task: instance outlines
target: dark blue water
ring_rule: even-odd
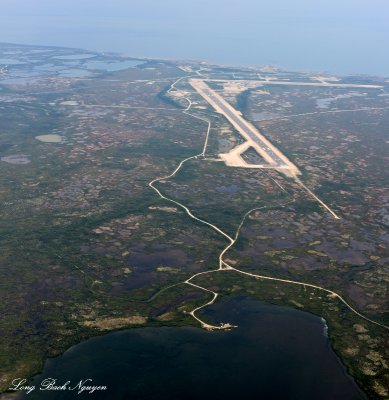
[[[100,391],[92,394],[76,395],[74,391],[35,391],[23,398],[30,399],[50,399],[60,400],[80,398],[123,400],[157,399],[176,400],[240,399],[291,400],[359,400],[365,398],[347,374],[329,345],[328,339],[323,335],[323,324],[320,319],[307,313],[281,307],[265,305],[256,301],[236,298],[232,300],[212,306],[207,312],[209,316],[219,321],[236,323],[240,328],[227,332],[209,332],[196,328],[145,328],[119,332],[92,339],[73,347],[61,356],[46,363],[43,375],[35,378],[33,384],[38,387],[43,379],[51,377],[61,385],[69,379],[74,387],[82,379],[92,378],[93,385],[107,385],[107,391]]]
[[[205,59],[212,62],[234,65],[251,65],[276,64],[291,70],[316,71],[328,71],[340,74],[360,73],[389,76],[389,53],[386,49],[389,38],[389,2],[385,0],[271,0],[197,0],[193,1],[171,0],[116,0],[109,2],[102,0],[68,0],[64,2],[48,0],[2,0],[0,16],[0,42],[49,45],[84,48],[91,50],[124,52],[132,56],[156,57],[182,59]]]

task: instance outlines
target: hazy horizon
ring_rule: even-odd
[[[290,69],[310,71],[326,71],[341,74],[356,73],[389,76],[389,53],[384,51],[389,34],[389,4],[384,0],[374,0],[369,2],[345,0],[340,4],[332,0],[319,0],[313,3],[307,0],[288,2],[284,0],[263,1],[243,0],[239,2],[217,0],[211,1],[199,0],[192,3],[170,0],[164,2],[149,0],[130,2],[118,0],[107,3],[99,0],[69,1],[60,4],[47,0],[37,0],[32,3],[25,0],[3,0],[0,21],[0,42],[84,48],[89,50],[118,52],[133,56],[155,58],[195,59],[230,65],[250,65],[273,64]]]

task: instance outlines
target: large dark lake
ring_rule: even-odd
[[[234,323],[240,327],[231,331],[207,332],[198,328],[145,328],[122,331],[91,339],[73,347],[57,358],[47,361],[42,375],[35,378],[33,384],[38,386],[44,378],[56,378],[59,385],[69,380],[76,385],[81,379],[92,378],[94,385],[105,385],[109,389],[105,392],[77,395],[74,391],[44,392],[36,390],[23,399],[52,399],[59,400],[79,398],[121,400],[159,399],[163,400],[256,399],[271,400],[275,399],[296,400],[350,400],[365,399],[332,350],[321,320],[313,315],[288,308],[268,305],[250,299],[236,298],[210,307],[206,312],[209,317],[218,321]]]

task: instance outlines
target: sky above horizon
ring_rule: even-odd
[[[385,0],[337,0],[242,0],[238,2],[227,0],[197,0],[189,3],[178,0],[112,0],[108,2],[100,0],[68,0],[64,2],[49,0],[1,0],[0,31],[0,42],[77,47],[93,50],[122,52],[130,55],[149,57],[204,59],[214,62],[242,65],[253,64],[278,64],[282,66],[300,69],[315,69],[355,73],[374,73],[389,76],[389,56],[386,48],[389,37],[389,2]]]

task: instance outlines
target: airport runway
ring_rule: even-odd
[[[257,128],[243,118],[239,112],[235,109],[217,93],[213,90],[201,79],[191,79],[189,82],[194,89],[218,112],[224,115],[227,119],[235,128],[268,164],[274,168],[280,169],[283,173],[289,176],[295,176],[300,174],[299,169],[277,148],[266,138],[259,132]]]

